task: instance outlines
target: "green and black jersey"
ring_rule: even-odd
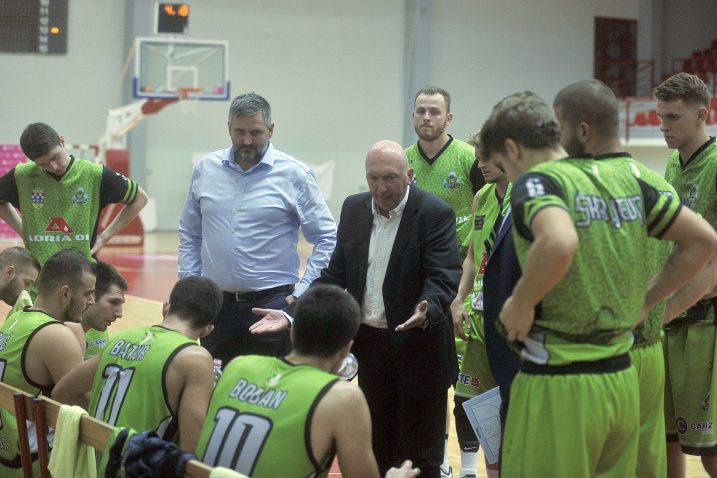
[[[441,151],[433,158],[427,158],[417,142],[405,150],[407,155],[410,167],[414,169],[415,182],[418,187],[443,199],[454,209],[456,217],[456,227],[460,250],[461,259],[465,258],[472,229],[470,222],[473,197],[483,186],[485,182],[478,166],[474,148],[465,142],[453,138],[449,136],[449,140]]]
[[[166,374],[171,361],[183,348],[198,344],[179,332],[158,325],[121,332],[111,338],[102,351],[94,379],[88,412],[94,417],[116,426],[129,427],[139,430],[154,430],[164,440],[174,440],[177,431],[176,410],[171,410],[166,388]]]
[[[109,333],[107,330],[103,331],[99,331],[94,329],[89,329],[85,334],[86,345],[85,360],[89,359],[101,353],[104,348],[107,344],[109,340]]]
[[[578,237],[579,244],[569,269],[563,279],[541,300],[530,335],[522,352],[523,357],[534,362],[552,365],[559,365],[580,361],[600,360],[628,352],[633,342],[632,329],[639,315],[652,268],[642,257],[649,246],[649,236],[660,237],[670,226],[679,212],[679,202],[658,193],[655,189],[620,165],[586,158],[568,158],[544,163],[531,169],[514,183],[512,194],[515,246],[520,263],[523,267],[532,243],[531,222],[537,213],[547,207],[561,207],[572,217]]]
[[[296,365],[279,358],[249,355],[234,359],[226,368],[215,389],[210,403],[209,410],[197,447],[196,454],[203,462],[211,466],[222,466],[255,478],[272,477],[302,477],[325,476],[334,457],[329,457],[325,463],[318,463],[314,458],[311,446],[311,420],[319,402],[337,381],[337,377],[310,365]]]
[[[504,216],[510,204],[510,198],[512,186],[509,184],[504,197],[500,198],[497,193],[496,184],[487,184],[479,191],[475,214],[472,219],[473,229],[471,236],[476,272],[473,291],[478,299],[479,309],[482,314],[482,300],[483,280],[487,259],[491,252]]]
[[[29,307],[9,316],[0,329],[0,378],[2,382],[37,397],[42,391],[45,396],[50,396],[50,390],[30,380],[25,369],[25,356],[31,340],[38,331],[49,325],[62,323],[43,312],[33,310]],[[15,415],[4,409],[0,409],[0,463],[11,468],[20,468],[18,433]],[[28,428],[31,444],[31,451],[37,451],[37,441],[35,435],[34,422],[28,422]]]
[[[89,253],[98,233],[98,221],[101,210],[108,204],[119,202],[130,204],[136,199],[138,186],[134,181],[100,164],[71,157],[70,163],[62,176],[58,177],[47,172],[31,161],[19,165],[0,179],[0,202],[9,202],[21,211],[23,223],[23,242],[42,265],[54,253],[63,249],[74,249],[90,257]]]
[[[715,137],[711,137],[683,165],[678,151],[674,151],[668,162],[664,178],[675,188],[682,204],[688,207],[703,217],[713,228],[717,229],[717,144]],[[699,302],[669,324],[670,327],[693,323],[697,321],[714,322],[717,298]]]
[[[677,192],[660,174],[632,158],[630,154],[625,152],[617,152],[598,156],[596,160],[613,162],[624,167],[636,177],[641,179],[656,189],[659,193],[672,198],[678,198]],[[662,301],[653,308],[643,322],[634,329],[635,346],[653,343],[660,340],[664,315],[665,301]],[[671,242],[654,239],[648,240],[649,248],[642,254],[642,259],[648,261],[650,266],[650,275],[653,276],[660,271],[671,252],[673,247]]]

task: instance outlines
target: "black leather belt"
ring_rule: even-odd
[[[240,302],[254,301],[273,295],[280,293],[284,293],[291,294],[294,290],[294,285],[284,285],[256,291],[244,291],[230,292],[224,291],[223,294],[224,300],[233,300]]]

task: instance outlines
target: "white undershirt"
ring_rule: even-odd
[[[373,327],[387,329],[384,299],[382,289],[388,264],[403,212],[411,188],[407,188],[406,194],[397,207],[390,211],[388,219],[381,215],[376,205],[372,199],[373,220],[368,253],[368,265],[366,285],[366,290],[363,298],[362,307],[363,318],[362,323]]]

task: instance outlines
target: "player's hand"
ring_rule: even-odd
[[[404,331],[409,330],[416,327],[420,327],[425,329],[428,324],[427,312],[428,304],[425,299],[417,304],[413,314],[407,321],[397,326],[395,329],[396,332],[400,332]]]
[[[465,341],[469,340],[467,335],[464,330],[464,324],[469,324],[469,318],[463,302],[456,299],[451,304],[450,308],[454,329],[456,335]]]
[[[419,468],[413,468],[411,460],[407,460],[403,462],[400,468],[391,467],[385,474],[385,478],[407,478],[419,476],[421,472]]]
[[[533,306],[528,306],[520,303],[511,296],[505,302],[499,316],[499,320],[503,325],[507,333],[507,341],[524,341],[527,337],[533,324],[535,311]]]
[[[290,328],[290,323],[287,317],[281,310],[257,308],[252,308],[252,313],[255,315],[263,316],[262,319],[250,326],[249,331],[253,334],[258,334],[270,332],[278,332]]]
[[[90,252],[90,255],[94,256],[106,245],[109,240],[101,235],[98,235],[95,241],[95,243]]]

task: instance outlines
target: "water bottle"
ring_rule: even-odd
[[[222,360],[220,359],[215,358],[213,361],[213,368],[215,380],[215,386],[222,374]]]
[[[346,381],[350,381],[354,379],[358,372],[358,363],[356,358],[350,351],[344,359],[341,365],[336,373],[340,378]]]

